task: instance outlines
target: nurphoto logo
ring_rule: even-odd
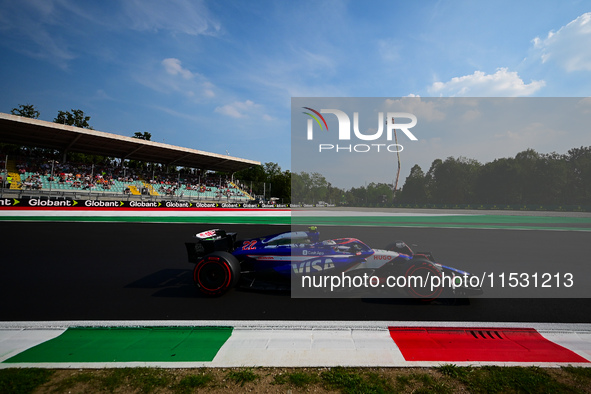
[[[338,141],[350,141],[352,138],[350,117],[344,112],[337,109],[321,109],[318,111],[309,107],[302,107],[310,112],[302,112],[310,117],[307,121],[307,140],[314,140],[314,120],[322,130],[329,131],[328,125],[325,118],[322,114],[332,114],[337,117],[338,125]],[[414,134],[409,130],[417,124],[417,119],[415,115],[409,113],[393,112],[387,112],[387,117],[390,121],[386,122],[386,140],[389,141],[397,140],[396,135],[396,130],[400,130],[412,141],[418,140]],[[383,151],[394,152],[402,152],[403,146],[397,143],[391,144],[382,143],[360,144],[332,144],[322,143],[318,145],[319,152],[327,151],[342,152],[355,152],[364,153],[372,151],[378,152]],[[359,129],[359,112],[353,112],[353,133],[356,139],[363,141],[376,141],[382,138],[384,131],[384,112],[378,112],[378,127],[376,133],[364,134]],[[400,123],[399,119],[410,120],[410,122]]]

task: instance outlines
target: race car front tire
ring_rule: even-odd
[[[240,263],[232,254],[225,252],[214,252],[203,257],[195,266],[193,274],[194,283],[204,295],[211,296],[220,296],[226,292],[237,284],[240,276]]]

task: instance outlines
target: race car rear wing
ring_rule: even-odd
[[[185,243],[188,255],[189,262],[196,263],[203,257],[208,254],[218,251],[232,252],[234,249],[234,245],[236,241],[236,233],[227,233],[223,230],[216,229],[203,232],[195,235],[195,242],[189,242]]]

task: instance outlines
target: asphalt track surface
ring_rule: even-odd
[[[474,298],[461,303],[434,302],[428,303],[407,299],[292,299],[287,292],[262,292],[234,289],[220,298],[207,298],[200,295],[192,283],[192,264],[188,263],[183,243],[190,240],[192,234],[219,226],[203,224],[91,223],[0,222],[1,245],[0,258],[0,321],[105,320],[260,320],[437,321],[536,322],[591,323],[591,298],[555,299],[551,298],[501,299]],[[356,237],[377,248],[397,239],[418,244],[446,261],[454,261],[459,268],[469,269],[470,261],[481,261],[511,267],[525,256],[553,265],[566,261],[590,261],[591,232],[486,230],[431,228],[406,228],[390,229],[367,227],[327,227],[320,229],[323,238],[345,236]],[[289,226],[269,225],[224,225],[226,229],[238,232],[240,239],[289,230]]]

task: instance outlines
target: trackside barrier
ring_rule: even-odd
[[[291,204],[273,204],[209,202],[169,201],[114,200],[73,199],[39,198],[0,198],[0,209],[4,208],[11,209],[44,208],[75,209],[87,209],[99,208],[120,209],[139,208],[143,209],[150,208],[159,208],[157,209],[172,208],[244,208],[248,209],[253,208],[290,208]]]
[[[274,203],[270,204],[250,202],[226,202],[166,200],[159,200],[151,199],[147,200],[127,199],[102,199],[81,199],[66,197],[53,197],[41,196],[37,197],[27,196],[22,197],[6,195],[0,198],[0,209],[7,208],[25,208],[29,207],[50,208],[72,208],[76,209],[93,208],[243,208],[247,209],[258,208],[278,208],[282,209],[297,208],[328,208],[335,207],[335,204],[287,204]],[[470,210],[495,211],[527,211],[531,212],[540,211],[569,212],[591,212],[591,206],[577,205],[510,205],[478,204],[379,204],[371,207],[379,208],[425,209]]]

